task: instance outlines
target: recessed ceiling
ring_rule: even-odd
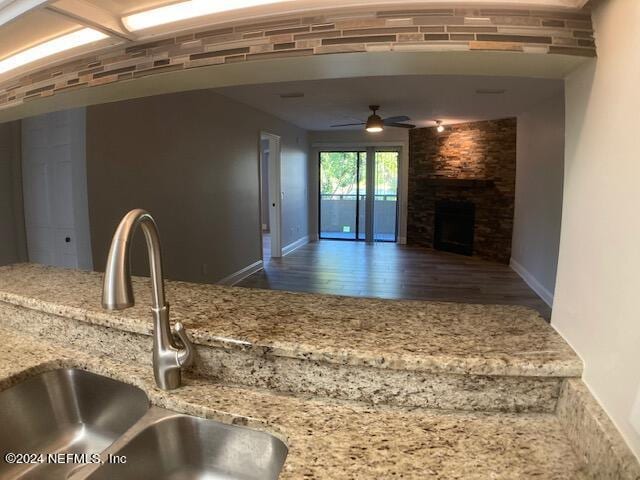
[[[116,15],[121,16],[132,13],[159,7],[176,2],[176,0],[86,0],[86,1],[104,9],[108,10]]]
[[[290,14],[312,16],[321,11],[348,8],[376,16],[374,8],[380,10],[391,8],[413,9],[434,6],[471,5],[489,4],[506,8],[511,7],[527,8],[538,7],[576,8],[581,6],[585,0],[391,0],[280,0],[253,7],[238,8],[222,13],[202,16],[141,29],[134,32],[127,31],[121,19],[130,14],[183,1],[178,0],[0,0],[0,61],[13,54],[84,27],[96,29],[110,36],[107,41],[95,42],[79,48],[73,48],[38,63],[31,63],[2,76],[0,82],[14,75],[21,75],[50,63],[59,62],[90,52],[94,52],[121,43],[145,41],[156,36],[167,36],[185,30],[246,21],[250,19],[264,19],[275,15]]]
[[[407,115],[416,126],[431,126],[436,118],[450,124],[469,121],[502,118],[516,115],[563,90],[563,80],[557,80],[507,77],[467,76],[387,76],[299,82],[291,82],[221,88],[216,91],[223,95],[269,113],[305,129],[314,131],[331,129],[331,125],[365,120],[369,114],[368,105],[375,104],[380,105],[380,115],[384,117]],[[286,98],[292,93],[304,93],[303,97]],[[343,129],[357,129],[363,127],[346,127]],[[494,93],[503,89],[505,93]]]
[[[0,59],[22,50],[72,31],[83,27],[78,23],[57,15],[45,10],[35,10],[14,20],[0,27]]]
[[[220,23],[242,21],[243,19],[265,17],[286,13],[311,15],[318,10],[349,7],[359,9],[384,8],[391,7],[422,8],[435,5],[488,4],[505,7],[550,7],[577,8],[582,6],[587,0],[492,0],[488,2],[483,0],[281,0],[259,6],[235,9],[231,11],[168,24],[152,28],[139,35],[131,35],[121,30],[121,19],[126,15],[175,3],[179,3],[185,0],[80,0],[66,1],[67,8],[55,8],[61,1],[39,0],[0,0],[0,59],[83,26],[98,28],[102,25],[107,32],[117,32],[118,36],[132,40],[140,40],[146,37],[171,33],[185,29]],[[49,8],[56,10],[58,15],[47,10]],[[113,24],[119,25],[114,31]],[[60,16],[61,11],[67,16]]]

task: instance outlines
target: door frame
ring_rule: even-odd
[[[343,238],[334,238],[330,240],[339,241],[359,241],[360,230],[359,232],[360,216],[359,199],[360,193],[359,189],[360,173],[360,154],[363,153],[368,154],[366,148],[355,148],[351,149],[347,148],[331,149],[320,148],[315,152],[315,156],[317,159],[315,166],[315,170],[317,173],[317,180],[316,184],[317,194],[317,208],[316,210],[318,234],[317,235],[319,241],[321,238],[321,200],[321,177],[320,173],[321,167],[321,153],[326,152],[348,152],[358,154],[356,161],[356,196],[355,219],[355,238],[353,239]]]
[[[310,167],[311,174],[317,177],[315,180],[310,182],[310,186],[318,191],[314,195],[310,195],[310,199],[319,202],[320,194],[319,187],[320,183],[319,174],[319,153],[322,151],[367,151],[368,148],[374,147],[378,147],[382,149],[399,150],[398,195],[397,244],[406,244],[407,238],[407,221],[408,209],[407,194],[408,190],[409,150],[408,141],[368,141],[366,142],[314,142],[311,146],[312,151]],[[310,223],[317,226],[318,230],[315,234],[315,239],[319,241],[320,231],[320,204],[311,205],[311,215],[315,215],[315,222]]]
[[[262,140],[267,140],[269,143],[268,178],[269,192],[269,224],[271,239],[271,258],[282,258],[282,201],[281,178],[281,137],[275,134],[265,131],[261,131],[258,140],[259,149],[258,154],[258,160],[260,191],[258,206],[258,222],[260,246],[260,256],[264,262],[264,255],[262,245],[263,234],[262,227],[262,147]]]

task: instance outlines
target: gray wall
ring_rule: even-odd
[[[636,456],[640,458],[640,326],[638,310],[640,251],[638,247],[640,236],[640,189],[637,182],[640,175],[638,114],[640,108],[638,47],[640,43],[640,2],[633,0],[611,0],[607,2],[595,2],[593,12],[594,27],[598,45],[598,56],[571,73],[566,80],[566,138],[563,218],[555,302],[551,322],[575,350],[584,362],[583,380],[619,429]]]
[[[537,105],[529,111],[518,116],[517,139],[517,158],[515,212],[512,248],[512,265],[538,293],[548,302],[552,300],[555,287],[562,215],[564,164],[564,91],[559,91],[556,95]]]
[[[158,222],[163,243],[165,270],[168,278],[200,282],[215,282],[261,259],[259,192],[259,150],[261,130],[282,136],[283,246],[308,234],[307,167],[308,144],[306,132],[272,116],[209,91],[195,91],[94,106],[87,108],[87,164],[92,245],[95,269],[103,270],[111,237],[120,218],[130,209],[138,207],[149,210]],[[146,273],[146,260],[139,237],[133,261],[134,273]]]
[[[25,261],[27,257],[22,202],[21,176],[20,169],[20,121],[0,124],[0,266],[18,262]]]

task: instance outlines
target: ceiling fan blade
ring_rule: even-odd
[[[385,124],[386,126],[393,127],[401,128],[412,129],[416,127],[415,125],[402,123],[392,123],[390,124]]]
[[[331,128],[341,127],[352,126],[359,126],[367,124],[365,122],[361,122],[359,123],[353,123],[343,124],[331,125]]]
[[[385,125],[392,125],[390,124],[405,122],[410,120],[410,117],[406,116],[396,116],[394,117],[389,117],[384,119],[383,121]]]

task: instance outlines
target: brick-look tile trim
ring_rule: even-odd
[[[433,247],[434,237],[435,203],[439,200],[469,201],[475,204],[474,254],[485,259],[506,263],[510,261],[515,195],[516,153],[516,118],[477,122],[447,126],[443,133],[438,133],[435,128],[421,128],[410,131],[407,239],[408,244]]]
[[[503,51],[590,56],[596,55],[590,12],[467,8],[440,8],[442,9],[390,10],[376,12],[334,11],[311,17],[284,17],[266,22],[242,24],[200,31],[131,46],[111,48],[74,61],[36,71],[24,76],[4,81],[0,86],[0,109],[72,89],[79,89],[173,71],[212,65],[275,58],[374,51],[424,51],[425,46],[437,46],[438,50]]]

